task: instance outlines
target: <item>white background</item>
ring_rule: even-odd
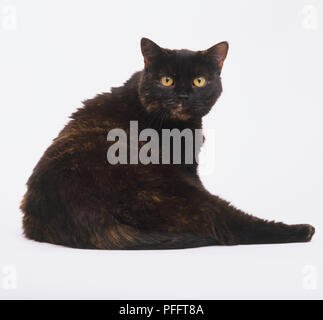
[[[323,2],[318,0],[175,1],[171,0],[151,1],[9,0],[0,0],[0,113],[1,171],[0,192],[0,298],[56,298],[159,299],[278,298],[302,299],[323,297],[322,229],[323,200],[323,100],[322,96],[323,56]],[[139,43],[142,36],[148,37],[165,47],[174,48],[205,49],[225,39],[230,42],[230,51],[223,70],[224,93],[212,111],[204,120],[205,128],[215,130],[215,140],[210,147],[215,149],[214,171],[202,177],[205,185],[210,191],[223,197],[242,209],[259,217],[292,223],[312,223],[316,228],[316,234],[311,243],[299,244],[216,247],[169,251],[82,251],[29,241],[22,237],[20,203],[25,190],[25,184],[39,158],[68,120],[68,116],[87,98],[121,84],[143,66]]]

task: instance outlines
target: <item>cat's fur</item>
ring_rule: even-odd
[[[222,91],[220,74],[228,48],[227,42],[223,42],[205,51],[173,50],[163,49],[148,39],[142,38],[141,45],[145,66],[144,70],[134,74],[124,86],[112,89],[111,93],[104,93],[84,102],[84,106],[72,115],[71,120],[47,150],[35,168],[27,184],[28,189],[20,206],[24,214],[23,221],[24,233],[29,239],[77,248],[110,249],[164,249],[219,245],[281,243],[310,241],[315,229],[309,225],[290,225],[266,221],[246,214],[218,197],[211,194],[204,188],[197,174],[197,164],[164,164],[110,165],[106,159],[108,146],[113,143],[106,140],[109,129],[122,128],[129,134],[129,121],[138,120],[140,130],[151,127],[159,131],[163,128],[201,129],[201,117],[208,113]],[[192,87],[192,78],[203,75],[209,83],[203,88]],[[171,88],[161,87],[160,77],[170,75],[176,80]]]

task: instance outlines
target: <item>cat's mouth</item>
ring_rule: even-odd
[[[184,103],[180,102],[179,102],[172,108],[170,112],[170,116],[172,119],[179,120],[184,120],[184,121],[189,119],[192,117],[185,111],[187,111],[184,106]]]
[[[178,120],[185,121],[190,119],[193,115],[191,111],[190,105],[185,101],[168,101],[168,103],[164,103],[160,105],[156,102],[148,104],[149,105],[145,107],[149,114],[150,113],[155,113],[160,115],[158,116],[160,116],[174,120]]]

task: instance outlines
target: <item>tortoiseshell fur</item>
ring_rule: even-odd
[[[222,92],[220,73],[229,46],[224,42],[204,51],[175,50],[163,49],[148,39],[143,38],[141,44],[145,65],[143,70],[134,74],[122,87],[112,88],[111,93],[104,93],[84,102],[84,106],[72,115],[70,121],[40,159],[27,183],[28,189],[22,201],[21,208],[24,214],[23,225],[25,236],[30,239],[76,248],[97,249],[169,249],[216,245],[258,244],[298,242],[310,241],[315,229],[309,225],[290,225],[266,221],[246,214],[218,197],[211,194],[204,188],[197,173],[197,164],[142,164],[110,165],[107,160],[107,149],[113,143],[106,140],[109,129],[122,128],[129,134],[129,122],[137,119],[140,129],[153,128],[160,132],[162,128],[198,129],[202,127],[202,117],[207,114]],[[170,75],[176,80],[172,88],[161,87],[159,80],[162,75]],[[208,82],[204,88],[193,88],[192,78],[204,75]]]

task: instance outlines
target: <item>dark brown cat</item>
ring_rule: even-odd
[[[220,245],[281,243],[310,241],[315,229],[309,225],[289,225],[267,221],[248,215],[205,190],[197,174],[197,163],[165,164],[112,164],[107,161],[107,150],[114,143],[107,140],[108,131],[115,128],[123,129],[129,137],[129,121],[138,121],[139,130],[152,127],[159,133],[164,129],[201,129],[201,117],[207,114],[222,92],[220,73],[229,48],[225,41],[204,51],[174,50],[164,49],[144,37],[141,44],[145,65],[144,70],[134,74],[124,86],[112,89],[111,93],[104,93],[84,102],[84,106],[72,115],[72,119],[47,150],[35,168],[28,182],[28,189],[20,206],[24,213],[23,224],[25,236],[38,241],[78,248],[109,249],[165,249]],[[127,144],[127,160],[131,150]],[[181,152],[185,152],[185,145]]]

